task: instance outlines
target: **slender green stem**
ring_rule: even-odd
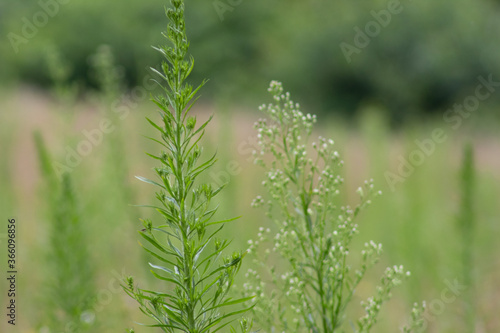
[[[154,276],[163,281],[168,282],[167,287],[176,289],[158,292],[139,289],[135,287],[131,278],[127,279],[124,289],[132,297],[137,300],[142,311],[157,322],[156,326],[167,332],[208,333],[217,331],[231,322],[237,314],[244,312],[247,308],[225,313],[233,306],[251,300],[248,298],[235,300],[227,297],[235,276],[238,271],[244,254],[235,252],[232,256],[224,258],[222,252],[230,242],[216,240],[216,235],[221,229],[221,225],[233,220],[211,221],[217,209],[211,209],[211,201],[219,192],[207,184],[197,181],[197,177],[213,165],[214,157],[204,162],[199,162],[201,151],[198,145],[210,120],[196,128],[196,118],[187,115],[196,98],[196,93],[204,83],[195,89],[185,82],[193,65],[193,60],[187,56],[189,43],[186,35],[184,17],[184,0],[171,0],[172,7],[166,10],[170,23],[165,34],[171,45],[157,48],[165,58],[162,68],[164,74],[158,73],[166,83],[164,87],[165,95],[154,100],[161,110],[162,124],[158,125],[149,119],[150,124],[160,132],[161,140],[151,139],[166,149],[157,156],[148,154],[156,160],[161,160],[162,166],[155,169],[160,182],[139,177],[140,180],[161,188],[156,194],[161,207],[152,206],[165,217],[166,223],[154,229],[152,221],[144,221],[145,229],[139,233],[153,249],[145,249],[167,267],[151,263]],[[248,323],[241,326],[249,329]]]

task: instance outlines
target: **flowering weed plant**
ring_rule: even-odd
[[[352,268],[349,258],[352,239],[359,231],[355,221],[360,212],[371,203],[371,198],[382,193],[374,190],[373,181],[368,181],[356,191],[361,199],[356,207],[338,204],[343,180],[339,173],[344,163],[335,149],[333,141],[321,137],[312,143],[311,136],[317,116],[301,113],[299,104],[294,103],[279,82],[273,81],[268,91],[273,95],[274,103],[261,106],[260,110],[266,114],[267,119],[260,119],[256,124],[260,150],[255,152],[255,162],[266,169],[264,185],[268,193],[267,197],[258,196],[251,205],[255,207],[265,207],[267,216],[274,222],[278,231],[273,236],[270,229],[261,228],[256,241],[250,240],[249,244],[257,269],[250,269],[247,274],[249,280],[244,284],[245,296],[257,295],[256,306],[252,309],[256,323],[265,332],[317,332],[328,333],[340,331],[346,318],[346,308],[351,302],[356,289],[370,267],[376,264],[382,251],[382,245],[371,241],[363,246],[359,268]],[[382,304],[391,297],[391,290],[410,275],[401,265],[387,268],[378,285],[374,296],[361,303],[366,313],[352,325],[355,332],[368,333],[376,323]],[[414,325],[404,332],[413,332]]]

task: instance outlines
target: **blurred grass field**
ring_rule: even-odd
[[[496,89],[500,71],[498,34],[500,2],[496,0],[445,0],[437,2],[400,1],[401,11],[380,23],[380,17],[393,1],[268,1],[214,1],[186,0],[186,23],[196,64],[191,78],[195,83],[206,77],[210,78],[194,111],[200,120],[215,115],[202,145],[208,153],[217,151],[219,161],[204,180],[218,185],[229,183],[219,197],[221,217],[243,216],[223,229],[226,238],[234,239],[230,250],[244,250],[262,227],[272,227],[262,211],[250,208],[251,201],[262,192],[263,170],[253,164],[252,152],[257,144],[253,123],[262,116],[256,109],[265,101],[267,80],[280,79],[306,111],[319,116],[315,135],[332,138],[345,162],[343,202],[354,205],[357,201],[356,190],[365,179],[374,179],[376,188],[383,192],[358,219],[361,233],[350,252],[359,252],[366,241],[382,242],[384,249],[382,260],[359,287],[354,304],[372,294],[384,267],[401,264],[413,274],[398,290],[384,309],[376,333],[398,332],[414,302],[427,300],[426,333],[500,333],[500,242],[500,95],[494,91],[468,115],[460,116],[460,125],[454,130],[443,117],[446,111],[477,93],[478,78],[492,78]],[[144,117],[158,117],[153,104],[148,101],[150,68],[159,62],[159,56],[149,46],[165,42],[159,32],[165,29],[164,0],[130,0],[125,7],[122,1],[5,0],[0,6],[0,46],[0,219],[16,218],[18,227],[18,315],[16,328],[7,324],[2,310],[0,332],[47,333],[52,318],[67,332],[73,332],[72,324],[54,304],[57,298],[84,291],[97,296],[78,320],[87,325],[87,332],[121,332],[132,326],[138,333],[152,331],[137,324],[145,318],[120,287],[122,277],[133,274],[142,287],[161,288],[148,271],[148,257],[138,244],[142,218],[162,219],[150,210],[133,206],[155,201],[154,190],[133,176],[153,177],[154,162],[144,152],[156,153],[160,148],[145,137],[154,134]],[[472,228],[460,227],[468,206],[462,192],[464,147],[470,143],[474,149],[475,174],[472,183]],[[381,30],[350,59],[342,52],[342,42],[360,46],[357,33],[377,21]],[[88,265],[79,276],[70,276],[52,255],[59,238],[60,258],[75,258],[74,265]],[[70,180],[51,183],[39,155],[45,148],[51,172],[69,171]],[[48,283],[55,277],[79,284],[64,295],[60,286]],[[0,279],[0,305],[4,310],[8,303],[6,278]],[[56,228],[68,216],[78,218],[78,228]],[[2,222],[0,253],[6,248],[6,231]],[[363,308],[355,306],[348,318],[357,319]],[[223,14],[213,5],[217,3],[231,4]],[[26,39],[18,45],[12,40],[12,32]],[[442,142],[428,141],[441,129]],[[85,244],[72,243],[71,231]],[[243,284],[246,262],[237,283]],[[475,328],[469,329],[471,307]],[[417,167],[408,160],[421,158]],[[47,23],[37,22],[45,14]],[[0,266],[6,272],[4,257]]]
[[[383,311],[383,320],[374,332],[394,332],[406,321],[413,302],[426,300],[428,305],[428,332],[463,332],[464,320],[463,306],[465,291],[458,290],[456,296],[444,291],[455,281],[462,282],[460,255],[462,246],[457,220],[460,209],[460,171],[464,144],[471,142],[475,149],[477,183],[474,200],[475,222],[471,271],[476,285],[472,292],[476,314],[476,332],[500,332],[500,284],[500,246],[497,239],[500,234],[500,135],[496,125],[479,126],[479,112],[466,120],[459,131],[450,130],[440,117],[424,122],[412,122],[397,129],[391,129],[383,110],[366,106],[353,123],[331,116],[320,116],[317,134],[334,139],[344,161],[345,203],[356,202],[355,189],[366,179],[373,178],[377,188],[384,192],[360,218],[361,235],[355,244],[361,249],[363,243],[372,239],[385,245],[382,261],[358,290],[359,301],[369,294],[377,283],[380,271],[387,265],[402,264],[413,273],[411,278],[396,290],[393,299]],[[0,209],[3,219],[15,217],[18,222],[19,259],[18,332],[43,332],[44,301],[41,296],[45,277],[55,273],[48,269],[47,249],[50,230],[46,198],[41,190],[42,181],[33,138],[34,131],[39,129],[55,162],[65,163],[68,148],[75,149],[88,139],[84,133],[99,128],[103,119],[108,119],[115,130],[102,134],[102,141],[91,145],[90,150],[72,170],[73,186],[79,205],[80,217],[94,267],[97,296],[92,319],[95,332],[120,332],[133,325],[138,333],[150,331],[133,323],[144,318],[119,287],[120,276],[132,274],[144,285],[159,284],[149,277],[136,231],[142,228],[139,218],[156,217],[151,211],[130,206],[154,202],[153,189],[135,179],[134,175],[151,176],[153,163],[143,152],[157,152],[159,148],[142,136],[152,132],[144,118],[157,116],[153,104],[142,100],[122,119],[111,113],[107,99],[97,97],[64,105],[48,94],[26,88],[0,92],[0,152],[3,160],[0,166]],[[227,217],[242,215],[241,219],[225,228],[225,236],[234,239],[232,249],[246,249],[247,239],[254,238],[259,226],[268,227],[269,223],[261,212],[250,208],[250,201],[261,192],[262,170],[252,163],[252,151],[256,142],[253,124],[260,116],[256,108],[262,101],[256,102],[255,110],[242,109],[225,100],[202,104],[193,111],[203,120],[213,113],[216,121],[209,127],[204,145],[206,151],[218,151],[219,162],[207,181],[217,183],[230,182],[220,198],[220,215]],[[414,141],[427,139],[436,128],[444,129],[449,138],[443,143],[437,144],[433,153],[392,191],[386,180],[386,172],[397,172],[400,156],[407,158],[417,147]],[[10,332],[6,322],[1,320],[0,331]],[[2,308],[7,299],[2,292]],[[2,278],[2,291],[6,283]],[[305,110],[312,113],[320,110]]]

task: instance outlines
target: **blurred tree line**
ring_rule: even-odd
[[[186,0],[188,32],[192,41],[192,53],[197,61],[194,80],[210,79],[205,96],[215,96],[253,107],[265,99],[265,88],[271,79],[281,80],[297,99],[318,111],[336,112],[351,115],[365,105],[381,105],[397,120],[435,113],[441,113],[474,92],[480,75],[500,80],[500,2],[492,0],[446,0],[436,1],[386,0]],[[66,80],[78,83],[86,89],[95,89],[97,85],[89,67],[89,58],[102,43],[112,47],[128,88],[142,83],[150,64],[159,63],[161,57],[149,47],[164,42],[159,32],[167,26],[164,11],[165,0],[129,0],[125,2],[116,0],[3,0],[0,4],[0,31],[3,38],[0,44],[0,73],[3,83],[18,81],[48,87],[51,83],[44,55],[46,48],[57,48],[71,71]],[[358,50],[347,57],[341,43],[348,44]],[[495,107],[500,103],[500,98],[496,97],[485,102]],[[48,18],[45,23],[43,12]]]

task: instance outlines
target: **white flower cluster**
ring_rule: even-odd
[[[367,260],[375,255],[380,255],[382,251],[382,244],[377,244],[372,240],[369,242],[364,244],[365,249],[361,251],[364,260]]]
[[[381,280],[381,284],[377,288],[377,292],[376,296],[368,298],[366,301],[362,301],[361,305],[364,309],[366,314],[358,320],[358,324],[359,328],[357,332],[362,333],[367,333],[373,325],[377,322],[377,318],[383,303],[392,297],[391,290],[396,286],[400,284],[404,278],[410,276],[410,272],[404,270],[404,266],[399,266],[387,267],[385,273]],[[372,244],[372,247],[378,249],[378,246],[373,246],[376,244]]]
[[[269,235],[271,231],[269,228],[265,229],[261,226],[257,235],[257,240],[248,240],[247,244],[248,242],[249,247],[247,251],[249,253],[251,253],[255,251],[259,245],[268,239],[268,233]]]
[[[243,288],[246,293],[252,294],[256,296],[256,298],[252,299],[253,302],[255,302],[257,298],[264,298],[264,294],[265,284],[261,279],[260,275],[255,270],[249,269],[245,275],[246,280],[251,282],[246,282],[243,284]]]
[[[338,327],[343,319],[345,307],[368,269],[377,262],[383,247],[372,241],[366,243],[361,253],[360,267],[352,274],[348,259],[352,238],[360,232],[355,220],[360,211],[371,203],[371,197],[381,194],[374,189],[373,180],[367,181],[357,191],[361,202],[354,207],[339,205],[341,191],[344,180],[339,171],[344,164],[333,140],[320,137],[313,143],[310,138],[317,117],[300,111],[300,106],[292,101],[289,93],[284,92],[281,83],[273,81],[269,89],[273,96],[274,103],[263,105],[259,109],[268,116],[258,120],[255,125],[259,146],[258,151],[254,151],[255,162],[267,169],[263,183],[268,193],[268,197],[257,196],[252,203],[252,207],[267,207],[266,215],[277,225],[277,233],[269,238],[262,227],[257,240],[249,242],[250,250],[255,257],[254,263],[270,274],[264,281],[272,281],[274,288],[262,303],[258,303],[253,310],[257,319],[263,330],[276,332],[287,331],[301,332],[322,331],[323,326]],[[386,273],[376,295],[363,304],[368,315],[359,320],[360,328],[374,323],[380,307],[390,293],[390,288],[401,282],[403,267],[392,267]],[[255,283],[253,287],[246,286],[246,295],[264,293],[260,278],[254,270],[250,275],[254,277]],[[266,260],[272,261],[272,265],[266,265],[259,256],[263,252],[256,249],[264,242],[269,242],[269,248],[264,252]]]
[[[256,163],[263,163],[262,159],[258,156],[262,156],[266,153],[272,153],[277,158],[282,159],[285,154],[293,156],[296,160],[297,164],[303,163],[307,153],[305,144],[301,143],[304,138],[303,133],[307,136],[311,134],[314,123],[316,123],[316,115],[304,114],[300,111],[300,105],[295,103],[291,100],[288,92],[284,94],[282,84],[273,80],[268,90],[273,94],[273,99],[277,104],[260,105],[259,110],[267,114],[272,122],[270,125],[266,119],[260,119],[256,122],[255,127],[258,133],[257,137],[259,141],[260,152],[255,151]]]
[[[403,327],[403,333],[422,332],[425,327],[426,322],[425,321],[424,316],[426,309],[426,303],[425,301],[421,303],[423,304],[414,303],[411,313],[411,318],[408,326]]]

